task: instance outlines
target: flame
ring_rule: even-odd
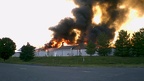
[[[81,32],[81,31],[77,29],[73,29],[73,30],[76,34],[74,43],[69,40],[63,39],[65,38],[60,39],[56,39],[54,38],[48,43],[45,45],[48,46],[50,48],[60,48],[61,46],[65,46],[77,44],[77,40],[79,39]]]
[[[119,31],[117,31],[116,30],[114,39],[111,43],[111,47],[116,47],[114,45],[118,37],[119,32],[118,34]]]
[[[65,46],[69,45],[65,42],[63,42],[63,45]]]
[[[136,32],[140,30],[140,28],[144,27],[144,16],[139,16],[139,14],[137,10],[130,8],[128,16],[126,22],[122,25],[120,29],[115,32],[115,36],[113,42],[112,43],[114,44],[118,37],[118,32],[121,30],[126,30],[129,34],[130,32],[130,37],[132,37],[132,35],[135,31]],[[120,8],[125,8],[125,6],[121,6]]]
[[[139,15],[138,11],[134,9],[130,9],[130,10],[127,21],[122,25],[121,29],[126,30],[131,34],[137,31],[141,28],[144,27],[144,16],[139,16]]]
[[[59,40],[55,39],[53,39],[49,42],[51,43],[48,43],[51,48],[60,48],[62,46],[74,45],[73,44],[71,41],[67,40],[66,40],[63,38]],[[73,29],[73,31],[76,33],[75,40],[74,44],[77,44],[77,40],[79,39],[81,32],[81,31],[77,29]]]
[[[124,5],[120,5],[119,8],[122,9],[126,8],[126,6]]]
[[[68,40],[63,39],[59,41],[58,41],[54,39],[53,40],[52,39],[50,43],[47,44],[50,44],[50,47],[55,48],[60,48],[62,46],[66,46],[71,42]]]
[[[99,24],[101,21],[102,12],[100,6],[97,5],[93,7],[94,16],[92,22],[95,24]]]
[[[81,31],[77,29],[73,29],[73,30],[76,34],[75,38],[75,42],[76,44],[78,39],[79,39],[81,32]]]
[[[57,41],[55,40],[51,41],[51,44],[52,42],[51,47],[55,47],[57,45]]]
[[[115,34],[114,41],[113,39],[112,43],[116,43],[114,42],[116,41],[118,36],[118,32],[123,29],[124,30],[126,30],[130,33],[135,33],[133,32],[137,31],[144,26],[144,16],[140,16],[138,11],[130,7],[129,10],[129,13],[125,15],[127,16],[126,23],[125,21],[122,25],[118,25],[121,26],[119,30],[117,27]],[[109,17],[109,13],[108,15],[106,8],[107,10],[106,6],[107,8],[108,4],[103,4],[101,7],[99,4],[95,4],[92,9],[93,11],[93,15],[94,13],[92,20],[92,24],[96,24],[97,25],[101,23],[101,22],[105,22],[106,20],[106,22],[112,17]],[[53,41],[52,46],[55,47],[55,46],[57,47],[61,47],[62,43],[64,44],[62,45],[69,45],[70,43],[70,41],[68,40],[63,39],[58,41],[55,40]],[[75,43],[76,45],[77,41],[81,35],[82,33],[81,31],[77,29],[73,29],[73,30],[76,34],[74,43]],[[125,5],[120,5],[119,8],[122,9],[127,9],[125,10],[129,9],[127,8],[129,6]],[[83,42],[86,44],[87,44],[87,42]],[[101,16],[103,15],[104,17]],[[118,24],[120,23],[115,23]]]
[[[63,43],[63,46],[68,46],[66,45],[68,45],[70,41],[69,40],[61,39],[63,40],[59,43],[59,47],[61,47]]]

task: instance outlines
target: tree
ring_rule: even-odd
[[[126,57],[127,56],[131,56],[130,53],[131,44],[130,41],[130,34],[127,33],[127,31],[121,30],[119,33],[118,39],[117,39],[115,43],[115,47],[116,47],[114,55],[119,56]]]
[[[14,41],[9,38],[5,37],[5,38],[0,39],[0,58],[4,59],[4,61],[8,59],[14,54],[16,49],[16,44],[13,42]]]
[[[97,51],[100,56],[108,56],[108,55],[111,51],[110,46],[110,42],[107,35],[105,33],[101,33],[98,37],[97,43],[98,43],[97,47],[98,45]]]
[[[133,51],[132,49],[133,53],[132,51],[134,57],[135,56],[144,56],[144,28],[141,29],[137,32],[134,33],[131,40],[132,40],[132,45]]]
[[[91,41],[89,41],[86,47],[86,53],[90,55],[91,56],[94,54],[96,49],[94,48],[96,48],[96,44]]]
[[[28,61],[32,60],[34,57],[34,55],[35,47],[31,46],[28,42],[27,45],[22,46],[20,55],[20,59],[27,62]]]

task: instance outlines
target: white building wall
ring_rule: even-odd
[[[77,50],[65,49],[66,50],[62,49],[64,50],[57,50],[55,51],[54,56],[88,56],[90,55],[86,53],[86,49]],[[97,51],[96,53],[92,56],[97,56]]]
[[[35,57],[42,57],[55,56],[88,56],[90,55],[86,53],[86,49],[76,50],[78,49],[72,49],[74,50],[70,49],[51,49],[47,51],[39,51],[35,52]],[[20,56],[20,52],[16,52],[12,57],[19,57]],[[98,55],[97,51],[93,56],[98,56]],[[111,55],[113,55],[114,49],[112,49],[112,51]]]
[[[37,51],[39,52],[35,52],[35,57],[41,57],[48,56],[46,51]]]
[[[70,56],[70,50],[57,50],[54,52],[54,56]]]
[[[11,56],[14,57],[19,57],[20,56],[20,52],[15,52],[15,54]]]

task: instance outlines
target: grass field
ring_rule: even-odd
[[[37,57],[32,60],[28,62],[24,62],[20,60],[21,59],[15,57],[11,58],[10,59],[5,61],[5,62],[1,59],[0,60],[1,63],[6,63],[21,64],[30,64],[39,65],[54,66],[75,66],[90,67],[104,67],[102,66],[107,67],[144,67],[144,57],[82,57],[78,56],[80,57]]]

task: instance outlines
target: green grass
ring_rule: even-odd
[[[77,66],[92,67],[104,67],[102,66],[107,67],[144,67],[144,57],[84,57],[84,61],[83,62],[83,57],[37,57],[32,60],[28,62],[24,62],[19,59],[20,58],[12,57],[14,58],[10,58],[10,59],[5,61],[5,62],[1,59],[0,60],[1,63],[6,63],[21,64],[34,64],[39,65],[54,66]]]

